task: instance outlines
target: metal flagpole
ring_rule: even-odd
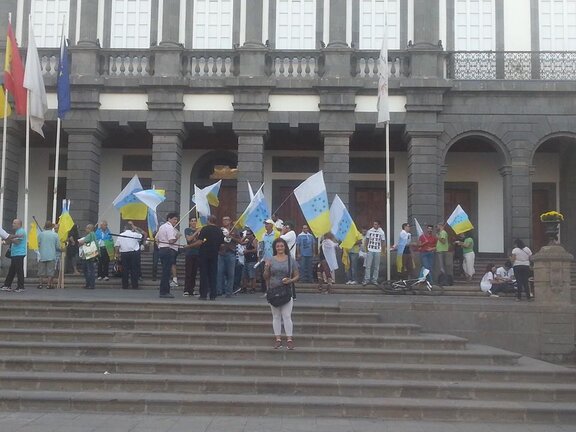
[[[61,128],[61,120],[58,116],[57,121],[56,147],[55,158],[54,179],[53,196],[53,204],[52,219],[53,223],[56,223],[57,207],[58,178],[59,172],[59,160],[60,150]]]
[[[389,133],[389,120],[385,124],[386,148],[385,152],[386,166],[386,236],[387,236],[385,244],[389,244],[391,238],[390,215],[390,156]],[[390,280],[391,276],[391,261],[390,256],[389,249],[386,245],[385,255],[386,253],[386,258],[387,280]]]
[[[7,119],[8,95],[8,91],[5,86],[4,114],[3,125],[3,139],[1,167],[0,180],[0,226],[3,225],[4,208],[5,190],[5,172],[6,158],[7,136]],[[11,13],[9,13],[9,23],[11,23]]]
[[[23,226],[26,231],[28,228],[28,221],[29,199],[29,175],[30,141],[30,114],[29,110],[30,100],[30,90],[27,89],[27,101],[26,124],[26,132],[25,155],[25,167],[24,198],[24,222]],[[27,277],[27,258],[24,261],[24,276]]]

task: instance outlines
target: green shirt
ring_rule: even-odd
[[[473,252],[474,245],[474,241],[473,240],[471,237],[467,237],[464,241],[462,245],[463,251],[464,254],[468,253]]]
[[[436,245],[436,252],[446,252],[449,250],[448,237],[448,233],[444,230],[443,230],[438,233],[438,241]],[[441,242],[441,239],[443,239],[444,243]]]

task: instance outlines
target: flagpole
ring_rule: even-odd
[[[8,94],[8,90],[4,84],[5,95],[4,106],[3,131],[2,162],[0,177],[0,226],[4,225],[3,224],[4,210],[5,186],[5,172],[6,158],[7,136],[7,124]],[[9,24],[11,24],[12,13],[9,13],[8,16]]]
[[[391,239],[390,214],[390,156],[389,133],[389,120],[385,124],[386,150],[385,149],[386,157],[385,155],[386,163],[386,234],[387,238],[385,244],[390,244]],[[389,249],[386,245],[385,255],[386,253],[386,258],[387,280],[391,280],[391,261],[390,256]]]
[[[30,131],[30,115],[29,111],[30,97],[30,90],[27,90],[26,134],[25,155],[25,182],[24,186],[25,190],[24,192],[25,196],[24,203],[24,229],[28,229],[28,221],[29,199],[29,175]],[[24,277],[28,276],[27,275],[27,259],[24,260]]]
[[[53,223],[56,223],[57,205],[58,178],[59,172],[59,157],[60,151],[61,129],[61,122],[60,113],[58,113],[57,122],[56,148],[55,157],[54,181],[53,196],[53,204],[52,219]],[[64,34],[65,22],[66,15],[64,14],[62,18],[62,42],[64,38]],[[59,56],[61,56],[60,61],[61,62],[63,61],[62,56],[62,48]],[[59,70],[60,72],[60,65]]]

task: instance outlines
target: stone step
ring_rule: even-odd
[[[14,391],[7,390],[0,394],[0,409],[4,411],[31,411],[52,412],[56,411],[79,412],[108,412],[160,414],[229,415],[245,416],[252,415],[314,417],[344,417],[419,420],[443,420],[485,422],[536,423],[576,423],[576,404],[559,402],[553,404],[537,402],[459,400],[412,398],[376,398],[329,396],[241,395],[211,394],[193,394],[100,392]]]
[[[407,403],[413,398],[464,400],[492,400],[546,402],[576,402],[576,384],[465,382],[390,380],[370,380],[355,378],[319,378],[228,376],[205,375],[187,376],[139,374],[69,373],[28,372],[0,372],[0,390],[76,392],[115,392],[132,393],[136,392],[192,394],[250,395],[319,396],[333,396],[369,398],[407,398]]]
[[[213,331],[189,333],[160,331],[100,330],[86,330],[78,331],[66,329],[5,329],[0,329],[0,341],[57,342],[131,343],[154,344],[178,344],[182,346],[207,345],[224,346],[230,349],[247,346],[268,346],[271,339],[271,331],[266,333],[245,333],[233,332],[221,333]],[[297,338],[299,347],[368,348],[411,349],[436,349],[465,350],[467,340],[456,336],[431,334],[422,335],[390,336],[366,335],[298,334]]]
[[[16,371],[74,373],[143,374],[160,375],[193,376],[199,375],[301,378],[359,378],[371,380],[417,380],[421,381],[436,380],[454,382],[545,383],[569,383],[576,384],[576,370],[547,365],[544,369],[541,364],[520,364],[512,366],[481,365],[419,364],[395,363],[355,363],[347,364],[343,362],[327,361],[321,363],[314,361],[293,361],[283,362],[247,359],[223,360],[217,361],[200,359],[118,358],[50,356],[3,356],[0,360],[0,371]]]
[[[32,316],[19,318],[15,317],[4,317],[0,316],[0,329],[55,329],[94,330],[100,329],[115,330],[161,331],[174,332],[212,332],[265,333],[271,329],[270,318],[266,321],[233,321],[229,320],[218,322],[203,320],[165,319],[161,320],[141,319],[89,318],[41,318]],[[419,334],[419,326],[406,324],[352,324],[330,323],[299,322],[295,315],[295,334],[318,334],[355,335],[404,336]]]
[[[416,349],[412,347],[405,349],[381,349],[360,347],[356,348],[330,346],[324,347],[313,347],[299,346],[299,339],[296,339],[297,348],[293,351],[271,349],[273,339],[268,335],[267,344],[258,346],[242,346],[210,345],[154,344],[119,343],[57,342],[44,342],[24,341],[14,342],[0,341],[0,356],[60,356],[86,358],[102,358],[115,359],[119,358],[209,360],[220,362],[226,360],[293,362],[308,362],[369,363],[438,364],[481,365],[515,365],[521,355],[489,347],[468,346],[467,350],[459,349]]]
[[[213,308],[208,303],[195,307],[182,308],[179,304],[172,309],[159,309],[148,307],[140,309],[130,308],[113,308],[99,307],[95,308],[83,307],[20,306],[0,305],[0,317],[58,318],[72,318],[115,319],[121,317],[126,320],[172,320],[183,321],[187,320],[210,321],[252,322],[257,321],[271,320],[271,313],[269,307],[262,305],[257,309],[251,308],[246,308],[244,303],[241,307],[236,306],[234,310],[224,309],[220,310]],[[300,305],[292,313],[294,322],[301,323],[330,323],[335,324],[343,322],[351,324],[375,324],[380,322],[380,315],[375,313],[351,313],[308,311]],[[419,326],[409,325],[407,327],[414,328]]]

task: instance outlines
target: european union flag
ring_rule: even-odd
[[[69,64],[68,61],[68,52],[66,40],[62,34],[62,38],[60,52],[60,59],[58,68],[57,87],[58,111],[58,116],[61,120],[64,118],[66,113],[71,110],[70,89]]]

